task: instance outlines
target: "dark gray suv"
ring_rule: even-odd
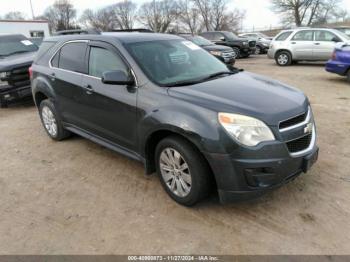
[[[33,95],[44,127],[48,135],[55,140],[62,140],[75,133],[120,153],[144,163],[147,175],[157,171],[164,189],[178,203],[190,206],[205,198],[213,188],[217,190],[222,202],[247,199],[258,196],[293,179],[303,172],[307,172],[317,159],[316,129],[312,112],[308,99],[302,92],[276,81],[254,74],[241,71],[226,65],[198,46],[177,36],[143,33],[118,33],[110,35],[93,35],[54,37],[45,40],[32,66],[31,75]]]

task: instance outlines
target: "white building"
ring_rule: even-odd
[[[29,38],[36,37],[46,37],[50,36],[48,21],[42,20],[0,20],[0,34],[21,34]]]

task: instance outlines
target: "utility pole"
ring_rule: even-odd
[[[29,0],[30,2],[31,11],[32,15],[32,18],[34,21],[35,17],[32,3],[32,0]]]

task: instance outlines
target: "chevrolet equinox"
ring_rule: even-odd
[[[217,189],[221,202],[227,202],[255,198],[290,181],[302,173],[307,172],[317,159],[316,130],[312,111],[307,97],[300,91],[281,83],[262,76],[242,71],[226,65],[195,44],[174,35],[141,33],[117,33],[109,35],[81,35],[52,37],[44,41],[30,70],[33,96],[43,125],[48,135],[58,141],[67,138],[72,132],[143,163],[147,174],[157,172],[162,185],[171,198],[183,205],[191,206],[206,197],[213,188]]]

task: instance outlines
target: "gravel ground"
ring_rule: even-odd
[[[0,111],[0,193],[0,254],[209,254],[350,254],[350,248],[350,106],[350,86],[343,78],[326,73],[322,64],[302,64],[282,69],[263,56],[238,61],[237,66],[253,72],[272,77],[302,89],[310,98],[318,126],[318,143],[321,149],[320,159],[312,171],[280,189],[252,202],[226,205],[220,205],[215,196],[193,208],[185,208],[174,203],[163,190],[156,176],[145,177],[142,165],[84,139],[77,137],[58,143],[49,139],[40,124],[36,109],[31,105],[16,105]]]

